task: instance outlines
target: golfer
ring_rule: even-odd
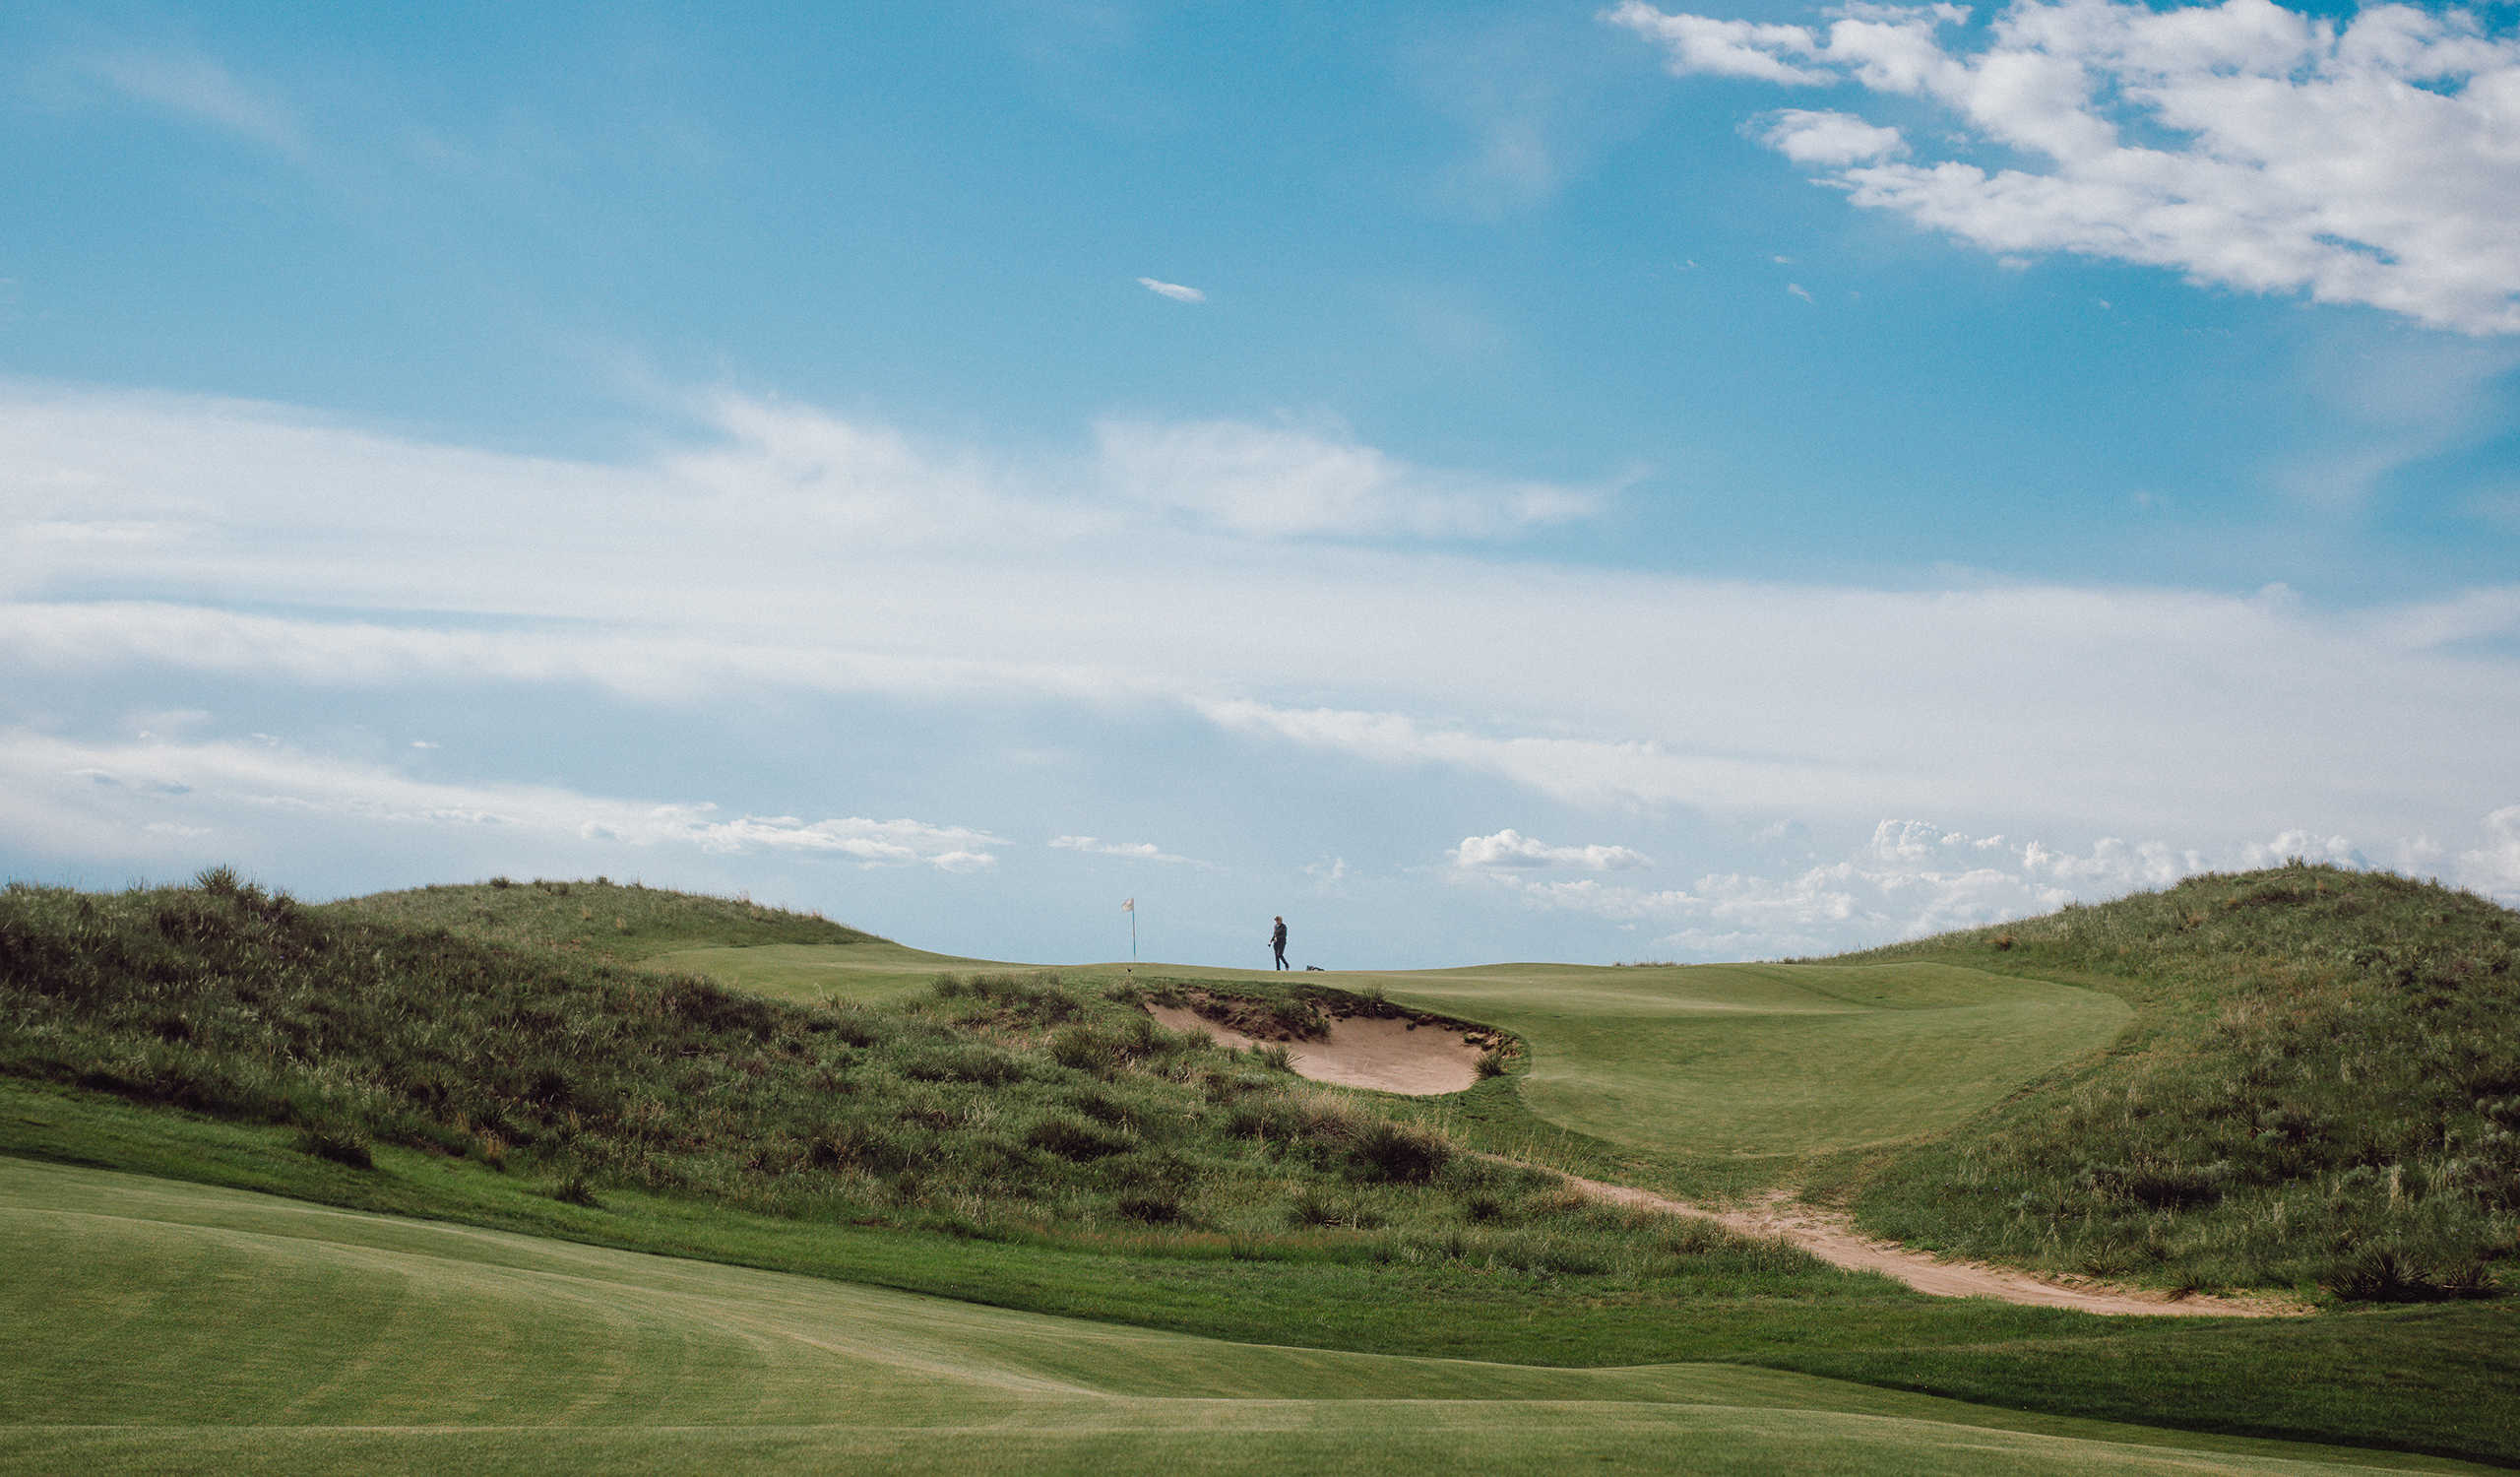
[[[1288,930],[1282,915],[1275,918],[1275,926],[1270,936],[1270,941],[1275,957],[1275,969],[1282,970],[1290,968],[1286,956]]]

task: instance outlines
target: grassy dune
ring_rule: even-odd
[[[2488,1296],[2520,1245],[2520,915],[2478,897],[2397,876],[2299,865],[2255,873],[2194,877],[2169,890],[1876,951],[1863,960],[1963,963],[2077,983],[2132,1006],[2136,1024],[2109,1054],[2074,1065],[1931,1145],[1857,1168],[1857,1211],[1884,1234],[2038,1266],[2176,1284],[2319,1284],[2350,1298],[2403,1300]]]
[[[1820,1470],[2012,1474],[2263,1473],[2476,1470],[2445,1461],[2018,1414],[1777,1372],[1708,1364],[1576,1371],[1236,1344],[1035,1316],[860,1286],[372,1215],[82,1169],[0,1159],[0,1471],[329,1473],[413,1469],[706,1471],[863,1463],[903,1471],[1437,1471],[1686,1470],[1706,1474]]]

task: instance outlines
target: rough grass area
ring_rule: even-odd
[[[2195,877],[2168,890],[1850,956],[1848,961],[1939,960],[2089,984],[2133,1005],[2137,1026],[2104,1060],[2051,1077],[1934,1144],[1869,1168],[1854,1206],[1866,1228],[1907,1242],[2053,1269],[2193,1287],[2318,1286],[2349,1300],[2415,1301],[2489,1295],[2520,1246],[2520,916],[2474,895],[2394,875],[2299,865],[2254,873]]]
[[[366,896],[327,905],[328,912],[405,928],[438,928],[492,941],[552,946],[597,957],[635,960],[700,945],[847,944],[884,940],[820,917],[756,904],[747,897],[719,897],[597,880],[514,880],[501,877],[474,884],[441,884]],[[204,877],[237,885],[233,873],[217,868]]]
[[[298,1125],[304,1152],[355,1168],[381,1143],[414,1147],[531,1176],[555,1199],[595,1206],[619,1186],[790,1218],[929,1228],[972,1237],[1076,1239],[1126,1231],[1140,1254],[1454,1263],[1492,1270],[1792,1290],[1837,1278],[1801,1252],[1689,1221],[1610,1209],[1568,1192],[1554,1175],[1461,1153],[1436,1126],[1389,1118],[1369,1099],[1308,1084],[1193,1034],[1166,1032],[1121,990],[1072,985],[1052,973],[950,975],[903,1001],[795,1006],[678,977],[380,920],[366,905],[308,908],[214,873],[202,887],[94,895],[16,884],[0,900],[0,1070],[228,1118]]]

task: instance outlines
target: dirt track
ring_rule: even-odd
[[[2110,1315],[2167,1315],[2257,1317],[2306,1315],[2312,1310],[2290,1300],[2269,1296],[2222,1297],[2198,1295],[2174,1299],[2168,1294],[2101,1283],[2048,1281],[2031,1273],[1968,1261],[1946,1260],[1891,1243],[1866,1239],[1846,1220],[1774,1193],[1752,1209],[1727,1211],[1701,1207],[1644,1190],[1567,1176],[1570,1185],[1610,1202],[1708,1218],[1743,1234],[1781,1238],[1839,1267],[1882,1272],[1923,1293],[1954,1297],[1988,1297],[2019,1304],[2063,1308]]]

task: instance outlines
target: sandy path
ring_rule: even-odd
[[[1954,1297],[1990,1297],[2017,1304],[2075,1309],[2096,1314],[2240,1316],[2302,1316],[2313,1310],[2291,1300],[2272,1296],[2227,1297],[2196,1295],[2174,1300],[2167,1293],[2083,1280],[2051,1281],[2028,1272],[1969,1261],[1943,1260],[1901,1245],[1862,1237],[1846,1218],[1793,1201],[1780,1190],[1747,1210],[1708,1209],[1644,1190],[1566,1176],[1569,1185],[1610,1202],[1708,1218],[1742,1234],[1781,1238],[1841,1268],[1879,1271],[1927,1294]]]
[[[1183,1007],[1148,1005],[1149,1012],[1169,1030],[1203,1032],[1222,1045],[1237,1049],[1265,1045],[1286,1045],[1293,1071],[1313,1081],[1412,1095],[1433,1095],[1463,1091],[1477,1082],[1476,1063],[1483,1049],[1466,1044],[1459,1033],[1439,1026],[1411,1026],[1405,1019],[1356,1017],[1334,1021],[1324,1040],[1265,1043],[1208,1020]]]

